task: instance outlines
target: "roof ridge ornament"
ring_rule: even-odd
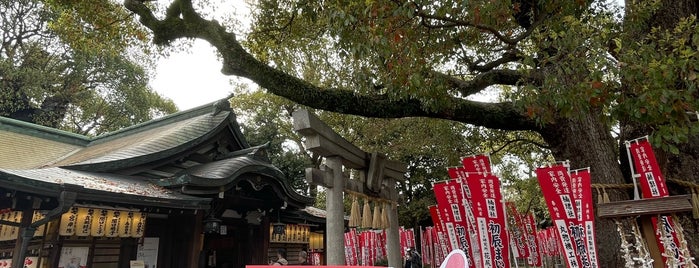
[[[214,116],[223,111],[232,111],[231,105],[228,99],[229,98],[225,99],[222,99],[218,101],[216,101],[213,105],[212,116]]]

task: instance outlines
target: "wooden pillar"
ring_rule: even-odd
[[[203,219],[203,211],[197,210],[193,216],[184,218],[192,223],[192,232],[189,237],[190,241],[189,246],[186,253],[188,257],[186,262],[188,262],[187,267],[197,267],[199,262],[200,255],[202,251],[203,245],[202,223]]]
[[[328,240],[333,242],[327,243],[326,254],[327,265],[345,265],[344,239],[344,215],[343,192],[342,158],[335,156],[325,158],[327,165],[332,171],[332,186],[326,190],[326,203],[327,211],[326,236]]]
[[[652,216],[644,215],[639,217],[640,227],[643,238],[646,242],[647,247],[652,259],[654,260],[653,265],[654,268],[662,268],[665,266],[663,261],[662,254],[663,253],[659,247],[656,240],[656,230],[653,226],[652,221]]]
[[[31,234],[26,233],[31,231],[32,235],[35,228],[30,228],[33,216],[34,209],[30,208],[26,208],[22,210],[22,217],[20,223],[19,232],[18,230],[15,246],[13,251],[12,266],[13,267],[19,268],[23,267],[25,254],[26,248],[26,244],[30,241],[24,241],[32,238]]]

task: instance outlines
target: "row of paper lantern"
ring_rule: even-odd
[[[59,230],[59,235],[64,236],[74,236],[111,237],[130,237],[139,238],[144,235],[146,220],[146,213],[136,211],[81,207],[72,207],[69,211],[63,214],[61,218]]]
[[[285,224],[284,233],[282,234],[274,234],[274,226],[270,226],[271,242],[303,242],[308,243],[309,239],[310,227],[306,225]]]
[[[8,225],[4,225],[0,224],[0,241],[6,241],[13,240],[17,239],[19,232],[19,227]],[[22,211],[4,211],[4,213],[0,213],[0,220],[19,223],[21,222],[22,215]],[[34,222],[44,217],[42,213],[38,211],[34,211],[32,222]],[[35,236],[43,236],[45,227],[44,225],[38,227],[35,233]]]

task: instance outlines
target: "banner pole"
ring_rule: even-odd
[[[630,143],[629,141],[625,141],[625,145],[627,153],[628,160],[629,162],[629,166],[631,170],[631,175],[633,183],[634,193],[634,200],[639,200],[640,196],[637,185],[637,178],[640,178],[640,174],[636,174],[636,172],[632,158],[630,150]]]

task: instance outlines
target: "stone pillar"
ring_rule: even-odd
[[[388,215],[389,227],[386,231],[387,248],[388,262],[389,267],[399,268],[403,268],[403,262],[401,253],[400,242],[399,226],[397,208],[397,204],[392,202],[386,205],[388,210]],[[395,196],[396,189],[396,185],[395,180],[390,179],[388,183],[387,187],[391,193],[391,196]],[[396,199],[391,201],[397,201]]]
[[[326,224],[326,261],[327,265],[345,265],[344,238],[344,215],[343,192],[344,181],[342,170],[342,159],[336,156],[326,157],[326,164],[332,171],[332,186],[327,189],[326,204],[327,209]]]

